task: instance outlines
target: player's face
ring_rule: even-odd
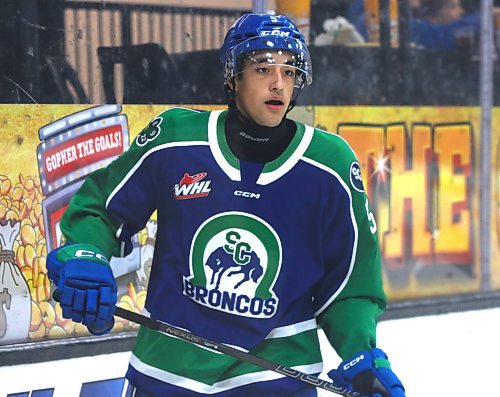
[[[290,103],[296,80],[296,69],[293,65],[293,54],[280,51],[270,53],[263,50],[254,54],[244,62],[243,72],[234,78],[235,101],[239,110],[243,115],[261,125],[269,127],[277,126],[283,118]]]
[[[409,0],[409,4],[412,9],[419,10],[417,9],[421,7],[421,0]]]
[[[461,4],[461,0],[449,0],[443,7],[440,11],[439,15],[436,21],[437,23],[446,24],[451,23],[461,18],[464,14],[464,10]]]

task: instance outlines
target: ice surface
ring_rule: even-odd
[[[388,354],[393,369],[402,381],[407,391],[407,397],[472,397],[484,395],[493,396],[500,396],[500,364],[498,360],[500,356],[500,308],[385,321],[381,322],[378,327],[378,346]],[[333,350],[323,340],[322,347],[326,362],[324,374],[328,369],[337,367],[340,360]],[[318,396],[325,397],[336,395],[322,390]]]
[[[498,359],[500,355],[500,308],[386,321],[380,322],[378,330],[378,346],[387,352],[394,370],[402,380],[407,390],[407,397],[457,397],[500,396],[500,365]],[[111,354],[42,363],[0,367],[0,397],[5,397],[8,393],[55,388],[53,397],[79,397],[82,382],[90,382],[100,379],[109,379],[122,377],[125,373],[130,352]],[[328,369],[337,367],[340,361],[323,336],[321,343],[325,358],[325,366],[324,377]],[[320,390],[319,397],[329,397],[335,394]]]

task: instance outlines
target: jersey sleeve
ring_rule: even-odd
[[[342,138],[330,135],[336,155],[334,159],[326,161],[336,179],[334,182],[339,186],[334,197],[330,198],[325,212],[324,243],[325,276],[318,285],[314,298],[318,322],[335,350],[343,358],[375,346],[377,318],[386,306],[386,297],[383,289],[380,252],[378,243],[376,222],[363,186],[359,163],[353,151]]]
[[[156,197],[155,168],[151,153],[155,153],[165,139],[168,132],[166,127],[167,111],[150,122],[137,136],[129,148],[125,152],[106,167],[98,170],[88,176],[83,184],[73,197],[61,220],[60,226],[67,243],[76,242],[82,242],[94,244],[109,256],[125,256],[130,252],[131,248],[130,238],[144,227],[156,207]]]

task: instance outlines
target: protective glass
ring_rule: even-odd
[[[243,55],[237,62],[236,72],[234,76],[238,75],[251,68],[266,68],[279,66],[283,67],[285,74],[295,76],[295,81],[294,86],[298,88],[302,87],[305,81],[305,72],[297,65],[300,64],[297,54],[294,54],[280,50],[273,52],[258,52],[254,51]],[[280,55],[279,59],[277,59],[276,55]]]
[[[251,59],[258,54],[259,60],[263,50],[269,50],[264,53],[267,58],[269,65],[277,65],[273,55],[274,53],[278,53],[282,54],[286,53],[290,55],[290,59],[285,66],[290,66],[296,69],[296,87],[302,87],[304,83],[312,84],[312,65],[309,53],[304,43],[299,40],[293,38],[273,37],[266,38],[258,37],[254,37],[243,42],[232,48],[227,57],[225,64],[224,76],[226,80],[231,78],[243,71],[244,60]]]

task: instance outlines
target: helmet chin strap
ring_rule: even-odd
[[[304,81],[302,81],[298,87],[294,87],[294,90],[292,94],[292,97],[289,104],[284,116],[288,115],[288,114],[296,105],[296,101],[300,92],[304,85]]]
[[[234,88],[231,87],[228,81],[225,81],[224,86],[225,91],[228,104],[234,103],[235,101],[235,99]],[[231,77],[231,79],[234,79],[234,77]],[[233,83],[234,85],[234,80]]]

